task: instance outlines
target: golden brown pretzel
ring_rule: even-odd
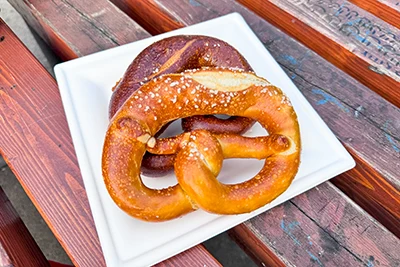
[[[107,132],[103,149],[102,170],[105,183],[112,198],[119,207],[132,216],[147,221],[161,221],[173,219],[194,210],[199,207],[209,212],[221,214],[236,214],[252,211],[270,202],[287,189],[298,170],[301,149],[299,127],[296,114],[286,96],[277,88],[271,85],[267,81],[252,74],[231,71],[202,70],[180,74],[171,74],[160,77],[146,84],[130,97],[113,118]],[[244,137],[231,134],[213,134],[204,130],[198,130],[171,138],[157,140],[153,137],[161,127],[170,121],[194,115],[206,115],[209,114],[223,114],[247,117],[257,121],[268,131],[269,136],[254,138]],[[155,153],[177,153],[175,164],[175,171],[179,184],[160,190],[150,189],[143,184],[140,177],[141,160],[147,149]],[[231,157],[246,157],[265,158],[265,164],[261,171],[251,179],[238,185],[226,185],[219,183],[216,177],[220,170],[223,159]],[[171,85],[176,83],[182,89],[179,95]]]

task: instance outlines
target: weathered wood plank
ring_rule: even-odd
[[[400,30],[371,15],[364,10],[344,0],[307,0],[271,0],[267,1],[257,0],[239,0],[239,1],[276,26],[282,29],[331,62],[397,106],[400,106]]]
[[[104,261],[81,177],[64,113],[56,82],[49,74],[24,47],[5,24],[0,22],[0,31],[4,39],[0,44],[1,49],[0,58],[0,131],[1,135],[0,146],[1,153],[12,170],[19,180],[26,192],[75,264],[81,266],[104,266]]]
[[[4,23],[0,19],[0,36],[4,37],[0,43],[0,136],[0,151],[29,196],[76,266],[101,266],[105,265],[80,172],[56,82],[44,68],[38,62]],[[201,263],[210,266],[221,266],[218,262],[200,245],[178,256],[164,262],[165,266],[175,266],[180,263],[190,266]]]
[[[397,0],[393,1],[381,0],[349,0],[353,3],[365,10],[385,21],[395,27],[400,28],[400,2]],[[392,7],[396,7],[396,3],[393,2],[397,2],[397,10]]]
[[[149,34],[111,3],[105,0],[90,0],[86,1],[68,0],[54,0],[50,1],[32,0],[21,1],[15,0],[8,0],[31,26],[50,46],[61,59],[67,60],[82,56],[144,38],[149,36]]]
[[[154,266],[161,267],[170,267],[183,266],[181,267],[190,266],[197,266],[202,267],[207,266],[214,267],[218,267],[222,266],[214,257],[210,255],[208,251],[205,249],[203,245],[198,245],[187,250],[176,256],[172,257],[167,260],[160,263]]]
[[[376,0],[390,7],[399,12],[400,12],[400,1],[398,0]]]
[[[27,229],[1,188],[0,189],[0,267],[17,266],[35,267],[40,266],[49,266],[48,262],[38,246],[37,245]]]
[[[311,94],[315,94],[318,98],[314,97],[314,105],[322,110],[327,108],[326,105],[330,111],[326,113],[327,118],[331,114],[333,114],[335,119],[336,118],[343,115],[337,115],[338,111],[347,113],[352,116],[360,116],[359,106],[350,105],[351,109],[349,107],[346,102],[347,98],[341,98],[345,96],[336,97],[336,91],[344,86],[351,85],[351,82],[345,83],[349,77],[345,76],[344,81],[340,79],[337,81],[338,88],[331,88],[330,85],[331,82],[337,80],[339,76],[340,72],[333,71],[332,78],[326,79],[323,76],[328,74],[325,72],[320,73],[320,78],[315,79],[318,81],[320,79],[324,82],[329,85],[327,88],[321,87],[325,90],[325,94],[321,93],[321,91],[315,91],[313,92],[310,88]],[[196,20],[200,21],[218,16],[224,12],[228,13],[238,8],[237,4],[233,3],[228,6],[224,1],[217,9],[212,3],[201,1],[191,1],[188,3],[182,3],[166,2],[168,1],[162,3],[164,12],[168,9],[167,5],[172,4],[174,7],[173,11],[176,15],[171,15],[175,18],[179,18],[178,22],[182,20],[182,23],[175,23],[178,25],[184,25],[184,21],[185,19],[189,21],[193,19],[192,23],[197,22]],[[255,31],[260,35],[267,35],[263,37],[263,42],[268,45],[273,45],[273,41],[279,46],[283,44],[277,41],[280,40],[284,43],[286,41],[293,45],[293,41],[285,35],[283,35],[274,29],[270,30],[264,25],[269,25],[264,22],[250,13],[242,11],[242,15],[247,15],[246,19],[254,24],[250,25],[255,29],[259,23],[259,31]],[[303,63],[306,66],[310,64],[312,66],[319,66],[321,65],[325,67],[331,72],[332,67],[324,61],[317,56],[315,60],[315,55],[311,53],[310,57],[316,61],[309,63],[307,57]],[[291,77],[299,79],[295,82],[297,83],[304,79],[306,80],[305,84],[311,86],[314,81],[311,77],[312,77],[313,72],[308,72],[306,71],[303,73],[295,68],[294,72],[292,74],[302,73],[304,75],[300,77]],[[379,107],[383,109],[387,108],[387,102],[385,101],[379,105],[380,101],[372,102],[367,107],[368,113],[371,109],[373,113]],[[308,50],[303,47],[299,46],[298,54],[295,53],[293,57],[297,62],[301,62],[302,56]],[[388,140],[386,140],[386,147],[398,148],[398,143],[396,139],[393,139],[392,135],[388,134],[392,141],[395,147],[392,147],[392,143]],[[393,126],[390,122],[387,126],[387,131],[392,131],[397,132],[398,127],[397,123]],[[279,59],[284,67],[285,61],[293,61],[289,53],[284,57]],[[350,137],[348,136],[343,139],[349,138],[349,143],[353,142],[352,135],[359,135],[359,132],[350,132]],[[275,52],[274,56],[281,55],[284,50],[280,50],[276,48],[272,48]],[[167,15],[163,17],[161,21],[168,21],[168,17],[171,17],[167,10]],[[392,170],[389,171],[389,176],[392,177],[396,167],[392,167]],[[353,80],[354,84],[353,87],[358,91],[359,84]],[[358,147],[362,147],[361,146],[363,139],[358,139],[357,142]],[[369,119],[375,119],[372,112],[368,118]],[[389,105],[390,108],[388,114],[392,113],[391,112],[394,107]],[[374,137],[374,135],[365,138],[368,140]],[[375,96],[372,100],[381,100]],[[397,114],[388,116],[392,118],[397,116]],[[153,25],[160,25],[162,24],[157,22]],[[368,93],[365,99],[369,99]],[[253,21],[249,18],[256,18]],[[214,5],[219,5],[219,3],[214,3]],[[349,121],[342,123],[345,125]],[[209,10],[205,13],[204,9]],[[359,130],[362,131],[366,129],[364,128]],[[382,116],[378,121],[383,119]],[[220,11],[224,9],[227,11]],[[290,73],[289,69],[286,70]],[[297,59],[294,56],[298,56]],[[349,109],[349,112],[345,111]],[[386,136],[383,133],[382,136]],[[361,92],[364,93],[363,89]],[[338,129],[339,125],[336,126]],[[149,20],[149,25],[151,22]],[[272,33],[272,38],[270,35]],[[353,97],[354,100],[357,99]],[[353,101],[356,103],[358,101]],[[383,165],[378,165],[381,167]],[[352,120],[349,122],[352,123]],[[270,39],[267,38],[271,37]]]
[[[340,177],[336,180],[344,179],[342,183],[337,183],[351,196],[357,196],[356,192],[362,192],[363,200],[359,197],[355,198],[359,204],[392,231],[400,236],[400,212],[399,208],[400,198],[399,194],[400,184],[399,176],[400,170],[400,120],[400,110],[343,72],[333,66],[316,54],[292,39],[237,3],[229,0],[220,1],[200,0],[184,2],[176,1],[157,0],[151,2],[152,8],[157,4],[161,12],[166,12],[164,16],[152,17],[147,14],[142,16],[148,24],[157,25],[164,24],[165,20],[172,16],[179,18],[178,25],[189,25],[235,11],[241,13],[262,42],[284,69],[332,130],[357,160],[358,166],[346,176]],[[138,0],[114,0],[118,5],[135,6]],[[347,177],[351,177],[354,182],[352,187],[345,188]],[[369,166],[370,176],[363,177],[363,166]],[[158,31],[162,32],[163,28],[159,26]],[[361,182],[365,180],[370,183]],[[379,212],[375,211],[379,207]]]
[[[400,266],[400,240],[388,231],[363,211],[346,198],[342,193],[329,183],[325,183],[279,206],[244,223],[244,226],[236,227],[230,233],[249,245],[254,246],[254,239],[258,241],[258,249],[268,249],[280,258],[286,266]],[[262,261],[260,265],[264,266],[271,263]]]
[[[331,180],[333,184],[339,188],[358,204],[363,207],[367,207],[367,211],[375,217],[379,219],[384,218],[383,224],[397,236],[400,237],[399,216],[400,218],[400,191],[392,186],[387,184],[387,181],[380,179],[376,179],[377,175],[375,170],[360,158],[358,158],[357,161],[358,166],[355,168]],[[356,153],[352,153],[353,156],[357,157]]]
[[[173,14],[169,14],[165,9],[164,11],[162,6],[158,6],[155,2],[151,1],[127,1],[111,0],[116,5],[123,11],[127,14],[147,31],[153,35],[163,32],[169,31],[170,29],[174,29],[184,27],[184,25],[179,20],[179,18],[174,18]],[[146,14],[151,17],[158,17],[162,23],[155,24],[145,18],[142,14]]]
[[[227,231],[231,239],[233,239],[259,266],[283,267],[288,266],[288,262],[285,258],[285,254],[277,252],[272,249],[259,237],[246,226],[246,223],[237,226]]]

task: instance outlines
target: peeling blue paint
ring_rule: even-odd
[[[292,80],[296,78],[298,76],[296,74],[292,74],[290,78],[292,79]]]
[[[345,3],[344,3],[342,4],[341,4],[338,10],[334,15],[336,17],[340,14],[343,7],[344,7]]]
[[[306,250],[306,251],[312,260],[313,260],[318,263],[319,266],[324,266],[321,261],[320,261],[318,257],[317,257],[308,250]]]
[[[283,218],[281,221],[281,225],[280,225],[283,231],[293,240],[296,245],[300,246],[301,244],[301,242],[292,234],[291,230],[295,227],[299,225],[299,222],[295,221],[288,224],[288,226],[285,225],[285,222]]]
[[[317,105],[322,105],[328,103],[328,102],[333,104],[339,107],[339,108],[347,113],[351,112],[350,111],[347,107],[343,105],[340,101],[329,94],[320,89],[314,88],[313,87],[312,92],[314,94],[323,96],[325,98],[316,102]]]
[[[311,240],[311,236],[309,235],[307,235],[308,244],[311,245],[313,244]]]
[[[385,136],[387,140],[388,140],[392,147],[396,152],[400,153],[400,149],[396,144],[392,137],[387,133],[385,133]],[[389,121],[386,121],[384,125],[384,130],[387,131],[388,131],[388,125]]]
[[[368,260],[367,265],[367,267],[374,267],[374,264],[375,260],[374,256],[371,255]]]
[[[396,144],[390,135],[386,133],[385,135],[387,139],[391,144],[393,149],[397,152],[400,153],[400,148],[397,147]]]
[[[196,7],[197,6],[201,6],[201,4],[195,0],[189,0],[189,4]]]
[[[292,56],[288,55],[284,55],[282,56],[285,60],[289,61],[292,65],[297,65],[298,63],[296,59]]]

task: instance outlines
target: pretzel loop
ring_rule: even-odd
[[[169,220],[183,215],[200,207],[209,212],[221,214],[238,214],[252,211],[270,202],[287,189],[297,172],[300,160],[300,133],[296,115],[289,101],[278,88],[271,85],[265,80],[250,73],[241,73],[230,71],[203,70],[190,73],[165,75],[148,83],[129,98],[113,118],[108,129],[103,150],[102,167],[104,181],[111,196],[118,206],[133,217],[148,221],[160,221]],[[259,122],[268,132],[269,136],[252,138],[231,134],[218,134],[203,130],[196,130],[170,138],[156,140],[154,137],[161,127],[170,121],[195,115],[207,115],[209,114],[223,114],[246,117]],[[156,154],[170,154],[177,153],[174,167],[178,182],[175,186],[159,190],[146,187],[140,177],[140,168],[143,156],[146,150]],[[216,179],[220,171],[223,159],[233,157],[253,157],[265,160],[265,164],[259,173],[250,180],[234,185],[224,185]],[[179,95],[169,85],[186,84]],[[151,104],[152,110],[147,109]]]

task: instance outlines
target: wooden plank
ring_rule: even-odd
[[[0,31],[5,39],[1,42],[0,67],[0,132],[2,137],[0,141],[0,150],[6,161],[39,211],[74,263],[79,266],[104,266],[104,261],[81,177],[64,113],[56,82],[20,42],[3,21],[0,25]]]
[[[287,266],[400,266],[400,240],[384,228],[351,201],[330,183],[325,183],[281,205],[246,222],[242,226],[234,228],[230,234],[250,246],[257,244],[258,249],[270,250]],[[270,262],[260,261],[260,266],[269,266]],[[273,262],[272,266],[276,266]]]
[[[335,181],[366,210],[392,231],[400,237],[400,197],[399,193],[400,185],[399,175],[400,171],[400,120],[400,110],[343,72],[333,66],[319,56],[275,28],[236,2],[227,0],[222,1],[200,0],[186,2],[161,0],[151,2],[152,8],[157,4],[159,11],[167,13],[159,17],[152,17],[147,14],[142,15],[149,25],[162,25],[168,17],[179,18],[179,25],[189,25],[236,11],[243,15],[253,30],[324,120],[357,161],[357,167],[346,176],[340,176]],[[134,6],[138,0],[113,0],[119,5]],[[352,187],[346,187],[348,176],[353,180]],[[368,176],[364,176],[366,165],[370,172]],[[363,199],[356,197],[361,191]],[[156,30],[162,31],[162,26]]]
[[[288,266],[287,261],[284,254],[275,251],[261,240],[261,238],[254,234],[246,224],[246,223],[237,226],[227,231],[231,239],[233,239],[259,266],[266,266],[283,267]]]
[[[207,266],[214,267],[218,267],[222,266],[214,257],[210,255],[203,245],[199,245],[189,249],[185,251],[180,254],[173,257],[154,266],[161,267],[173,267],[180,266],[184,267],[189,266],[197,266],[202,267]]]
[[[398,133],[398,126],[396,120],[386,124],[386,131],[369,132],[369,127],[379,129],[385,116],[391,119],[396,118],[398,110],[373,94],[367,89],[337,70],[313,53],[309,53],[306,59],[302,57],[309,51],[301,46],[260,19],[234,3],[229,2],[215,3],[203,1],[192,1],[184,3],[166,2],[162,2],[164,12],[172,5],[172,12],[163,17],[161,21],[167,20],[171,17],[179,18],[180,24],[190,24],[237,10],[243,14],[262,40],[276,57],[283,56],[278,59],[283,66],[288,66],[287,71],[298,85],[303,82],[305,90],[315,97],[310,98],[315,107],[321,110],[329,109],[325,112],[324,119],[333,116],[331,124],[338,130],[341,126],[337,118],[345,113],[349,118],[341,125],[350,125],[356,121],[356,127],[360,127],[358,131],[346,129],[340,132],[343,140],[350,144],[354,143],[351,147],[357,147],[356,153],[360,153],[364,140],[368,145],[364,153],[368,155],[371,150],[370,146],[375,136],[389,136],[389,139],[380,138],[379,142],[383,141],[382,145],[383,149],[388,148],[385,152],[393,149],[388,158],[385,158],[377,164],[378,168],[384,169],[389,166],[388,178],[396,177],[396,166],[386,161],[396,159],[395,148],[398,148],[398,138],[394,133]],[[366,94],[363,98],[351,97],[352,101],[347,103],[347,94]],[[316,66],[326,68],[313,79]],[[389,111],[376,118],[376,111],[380,109],[389,109]],[[372,153],[368,159],[369,164],[377,146],[372,146]],[[290,64],[301,62],[299,66],[290,69]],[[359,135],[364,131],[371,133],[365,137]],[[354,89],[350,92],[346,92],[342,89],[347,87]],[[371,123],[363,127],[363,120]],[[312,90],[316,79],[317,90]],[[364,102],[368,103],[360,108],[359,104]],[[162,25],[157,20],[153,25]],[[149,25],[152,17],[148,16]],[[379,126],[374,126],[377,119]],[[353,117],[360,118],[358,122]],[[283,55],[282,51],[289,51]],[[337,96],[337,90],[341,93]],[[312,68],[311,72],[308,67]],[[393,184],[389,185],[394,188]],[[283,45],[284,49],[280,49]],[[330,85],[334,82],[334,86]]]
[[[45,257],[30,234],[28,230],[20,218],[1,188],[0,189],[0,266],[4,267],[9,266],[27,266],[25,267],[49,266],[49,264]]]
[[[381,2],[399,12],[400,12],[400,1],[396,0],[379,0],[377,1]]]
[[[49,226],[76,266],[104,266],[105,264],[79,169],[58,89],[55,81],[50,75],[30,53],[4,23],[0,20],[0,32],[3,37],[0,43],[0,109],[0,152]],[[221,266],[207,251],[203,246],[198,246],[176,257],[165,262],[166,266],[184,262],[189,267],[203,262],[209,266]]]
[[[374,15],[387,22],[395,27],[400,28],[400,2],[397,0],[392,1],[388,0],[349,0],[354,4]],[[397,10],[395,9],[397,4]]]
[[[239,2],[245,5],[277,27],[282,29],[338,67],[345,71],[395,105],[400,107],[400,90],[396,89],[400,87],[400,30],[371,15],[364,10],[344,0],[324,0],[320,1],[314,0],[307,1],[303,0],[240,0]]]
[[[61,59],[67,60],[86,55],[109,48],[145,38],[150,35],[111,3],[105,0],[87,0],[83,1],[73,0],[54,0],[50,1],[32,0],[21,1],[15,0],[8,0],[24,18],[35,31],[44,39]]]
[[[171,14],[164,10],[162,6],[158,6],[156,2],[150,1],[127,1],[111,0],[116,5],[123,11],[127,14],[147,31],[153,35],[163,32],[169,31],[170,29],[174,29],[184,27],[184,24],[183,24]],[[147,20],[143,14],[146,14],[151,17],[158,17],[161,23],[154,24]]]
[[[357,158],[357,167],[331,180],[333,184],[339,188],[358,204],[363,207],[366,207],[366,210],[376,218],[377,218],[389,229],[397,236],[400,237],[399,217],[400,211],[400,191],[392,186],[387,184],[388,182],[383,179],[377,179],[378,176],[375,170],[362,159],[358,157],[356,153],[352,153],[353,156]]]

